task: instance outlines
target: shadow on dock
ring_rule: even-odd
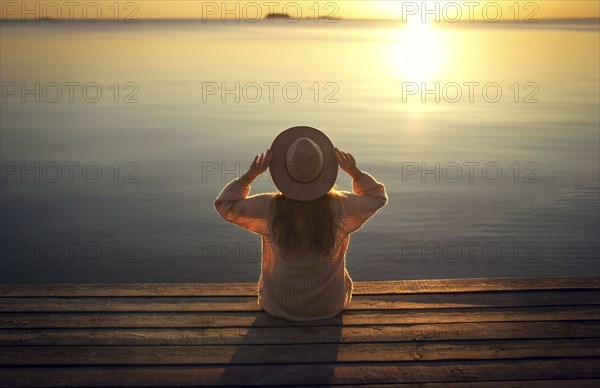
[[[231,328],[233,335],[225,335],[237,342],[237,349],[219,379],[218,385],[239,385],[243,380],[253,385],[274,384],[293,384],[298,382],[298,344],[306,345],[306,352],[305,357],[308,362],[302,370],[303,378],[319,382],[325,385],[333,384],[336,365],[342,337],[343,312],[334,317],[323,320],[311,321],[312,326],[302,325],[288,320],[280,319],[281,325],[273,326],[273,317],[258,316],[251,326],[243,328]],[[256,365],[271,365],[267,373],[262,376]],[[314,350],[318,343],[318,352]]]

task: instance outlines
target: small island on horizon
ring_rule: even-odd
[[[265,17],[264,19],[280,19],[297,20],[301,20],[316,19],[311,17],[304,17],[296,18],[286,13],[268,13]],[[320,17],[316,18],[318,20],[333,20],[337,21],[342,19],[341,18],[337,18],[326,16],[322,16],[324,17]]]

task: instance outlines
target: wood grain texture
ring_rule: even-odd
[[[88,311],[105,312],[192,312],[225,311],[262,311],[256,297],[250,297],[72,297],[68,298],[52,297],[11,297],[1,299],[0,312],[84,312]],[[355,295],[346,310],[390,310],[436,308],[461,308],[527,306],[568,306],[593,304],[600,300],[600,290],[561,291],[552,292],[544,291],[521,292],[489,292],[445,294],[407,294]]]
[[[353,295],[372,294],[376,295],[387,294],[465,292],[493,291],[542,290],[575,289],[600,289],[600,278],[596,276],[575,277],[567,276],[553,276],[551,277],[526,277],[492,278],[410,280],[366,282],[354,282]],[[154,283],[152,284],[70,284],[0,285],[0,297],[16,296],[45,297],[57,296],[62,297],[140,296],[253,296],[257,295],[257,283]]]
[[[84,328],[72,329],[0,329],[0,346],[29,346],[108,345],[206,345],[229,344],[297,344],[330,343],[335,341],[343,343],[420,341],[476,340],[487,339],[584,338],[595,338],[600,332],[600,321],[518,321],[516,322],[480,322],[391,325],[323,326],[224,327],[220,328],[162,328],[88,329]]]
[[[269,344],[253,345],[243,344],[233,345],[145,346],[51,346],[35,347],[29,346],[3,347],[0,356],[0,365],[111,365],[115,364],[128,365],[213,364],[272,364],[317,363],[332,362],[331,353],[335,354],[337,363],[362,362],[466,360],[576,357],[600,357],[600,338],[591,338],[579,339],[546,339],[492,340],[417,342],[355,343],[284,344],[274,345]],[[244,346],[244,357],[240,357],[240,346]]]
[[[166,312],[144,313],[97,313],[93,312],[79,313],[0,313],[0,328],[134,328],[158,328],[162,327],[179,328],[242,327],[251,325],[257,327],[284,326],[324,326],[341,324],[346,325],[381,325],[398,324],[470,322],[544,321],[600,320],[600,310],[596,304],[592,306],[561,306],[480,308],[464,309],[429,309],[346,311],[338,317],[307,322],[292,322],[271,316],[265,312],[198,312],[178,313]]]
[[[533,380],[557,380],[600,379],[600,358],[585,358],[580,359],[527,360],[503,360],[466,362],[462,361],[450,362],[412,362],[404,363],[392,362],[383,364],[375,363],[359,363],[350,365],[324,364],[250,365],[216,366],[212,365],[200,366],[137,366],[133,367],[113,366],[100,368],[96,367],[40,367],[0,368],[0,379],[6,387],[20,386],[41,387],[86,386],[161,386],[244,385],[302,385],[359,384],[382,383],[389,384],[496,381]]]

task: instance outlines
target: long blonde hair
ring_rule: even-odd
[[[279,192],[276,196],[274,201],[271,224],[273,235],[280,249],[280,253],[285,257],[298,257],[307,252],[314,253],[324,256],[328,256],[335,244],[337,227],[339,222],[333,210],[333,202],[336,198],[346,195],[335,185],[328,193],[314,200],[308,201],[300,201],[289,198]]]

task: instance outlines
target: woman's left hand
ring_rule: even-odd
[[[249,169],[243,177],[245,181],[249,183],[251,182],[268,169],[272,158],[272,151],[269,149],[267,149],[266,153],[261,153],[260,155],[256,155]]]

